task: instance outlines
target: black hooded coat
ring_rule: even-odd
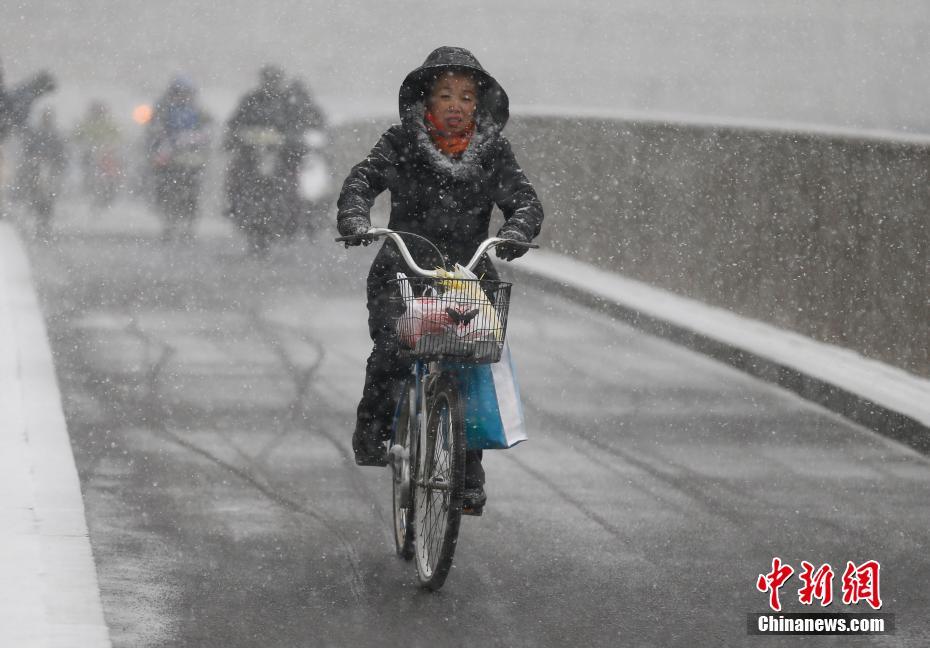
[[[399,93],[400,123],[387,130],[366,158],[351,169],[339,196],[337,222],[341,235],[350,234],[370,226],[370,210],[377,196],[387,189],[391,194],[390,229],[420,234],[436,244],[452,263],[468,261],[481,242],[488,237],[492,210],[497,204],[506,220],[499,234],[514,230],[529,242],[539,233],[544,213],[535,191],[515,159],[509,142],[501,133],[509,117],[509,102],[506,93],[470,52],[461,48],[441,47],[431,53],[422,65],[406,76]],[[431,141],[424,119],[426,98],[438,73],[452,69],[469,73],[478,81],[479,91],[475,132],[467,149],[458,160],[441,153]],[[376,256],[369,277],[369,298],[406,267],[392,242],[387,241]],[[405,241],[420,264],[427,267],[440,263],[430,249],[413,238]],[[497,273],[486,259],[479,269],[479,274]]]
[[[513,231],[529,242],[539,233],[544,214],[536,193],[517,162],[507,139],[501,133],[509,118],[509,99],[502,88],[469,51],[461,48],[443,47],[434,50],[422,65],[407,75],[398,93],[401,123],[388,129],[363,161],[353,167],[344,183],[338,202],[337,224],[340,234],[347,235],[366,230],[370,225],[370,210],[377,196],[387,189],[391,193],[390,229],[418,234],[435,243],[451,263],[466,263],[488,234],[493,207],[498,205],[506,221],[497,235]],[[368,276],[369,331],[375,344],[368,362],[365,389],[359,408],[359,423],[371,418],[381,427],[388,425],[394,410],[391,395],[395,380],[404,377],[407,367],[397,361],[392,319],[388,307],[388,282],[407,269],[392,241],[386,241],[376,256]],[[470,73],[478,84],[476,128],[466,151],[456,160],[444,155],[432,144],[424,119],[427,98],[437,74],[451,70]],[[417,262],[425,268],[442,263],[428,247],[408,236],[406,242]],[[499,276],[486,256],[475,273],[491,280]]]

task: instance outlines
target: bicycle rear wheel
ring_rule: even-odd
[[[393,520],[395,544],[397,554],[406,560],[412,560],[414,553],[413,502],[412,484],[413,462],[416,456],[415,451],[418,431],[417,426],[418,420],[410,405],[416,398],[413,383],[407,383],[401,397],[392,446],[389,455],[391,464],[393,501]]]
[[[462,498],[464,487],[465,447],[464,416],[456,384],[450,377],[441,376],[433,387],[429,401],[427,425],[420,430],[416,458],[416,472],[414,480],[414,515],[416,564],[420,584],[427,589],[438,590],[443,584],[452,565],[462,513]]]

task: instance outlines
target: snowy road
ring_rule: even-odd
[[[355,467],[350,460],[349,437],[367,349],[362,279],[373,250],[342,250],[325,234],[276,250],[267,262],[245,258],[239,237],[217,221],[206,221],[195,245],[167,250],[158,241],[158,224],[139,204],[119,203],[107,214],[92,214],[77,201],[63,206],[56,243],[29,247],[45,309],[86,506],[107,620],[115,646],[617,646],[789,645],[780,640],[746,636],[746,614],[766,610],[768,597],[754,589],[775,555],[799,571],[802,560],[836,569],[834,612],[871,611],[865,604],[841,606],[840,577],[846,562],[880,561],[883,611],[896,614],[897,635],[882,638],[808,637],[805,645],[923,646],[930,642],[927,541],[930,512],[930,461],[740,373],[536,290],[516,288],[510,334],[527,410],[531,441],[511,451],[487,454],[489,505],[483,518],[466,518],[452,574],[440,594],[419,591],[413,568],[393,557],[386,472]],[[796,578],[781,590],[786,611],[798,611]]]

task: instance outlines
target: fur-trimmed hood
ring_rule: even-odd
[[[480,171],[480,162],[486,152],[492,149],[509,118],[509,98],[496,79],[486,72],[475,57],[467,49],[443,46],[431,52],[423,64],[408,74],[399,90],[399,110],[402,123],[406,131],[415,139],[417,147],[435,168],[458,179],[469,179]],[[434,80],[439,73],[450,70],[464,71],[474,76],[478,84],[478,105],[475,131],[467,148],[460,158],[454,160],[441,153],[431,141],[424,119],[426,99]]]
[[[385,131],[366,157],[352,168],[344,182],[337,204],[338,231],[343,235],[365,232],[371,226],[370,213],[378,195],[385,191],[391,194],[389,228],[417,234],[433,242],[451,261],[463,263],[471,258],[481,241],[488,237],[493,210],[498,207],[505,221],[499,232],[528,241],[538,235],[543,219],[543,210],[535,191],[521,168],[505,135],[501,132],[509,116],[507,96],[494,79],[487,74],[470,53],[458,48],[439,48],[429,56],[424,64],[409,74],[401,87],[399,104],[402,123],[393,125]],[[457,160],[441,154],[431,139],[424,120],[426,95],[437,73],[450,68],[467,71],[474,75],[479,84],[476,127],[468,146]],[[406,267],[396,254],[395,245],[385,242],[374,263],[369,279],[369,290],[373,275],[392,279]],[[417,238],[407,240],[416,257],[424,261],[433,258],[428,246],[420,250]]]

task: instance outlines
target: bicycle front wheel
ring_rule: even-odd
[[[464,487],[465,446],[464,416],[457,386],[451,378],[442,375],[432,387],[429,402],[427,425],[420,429],[417,453],[417,469],[414,481],[414,516],[416,565],[420,584],[427,589],[437,590],[443,585],[452,564],[462,513],[462,498]]]

